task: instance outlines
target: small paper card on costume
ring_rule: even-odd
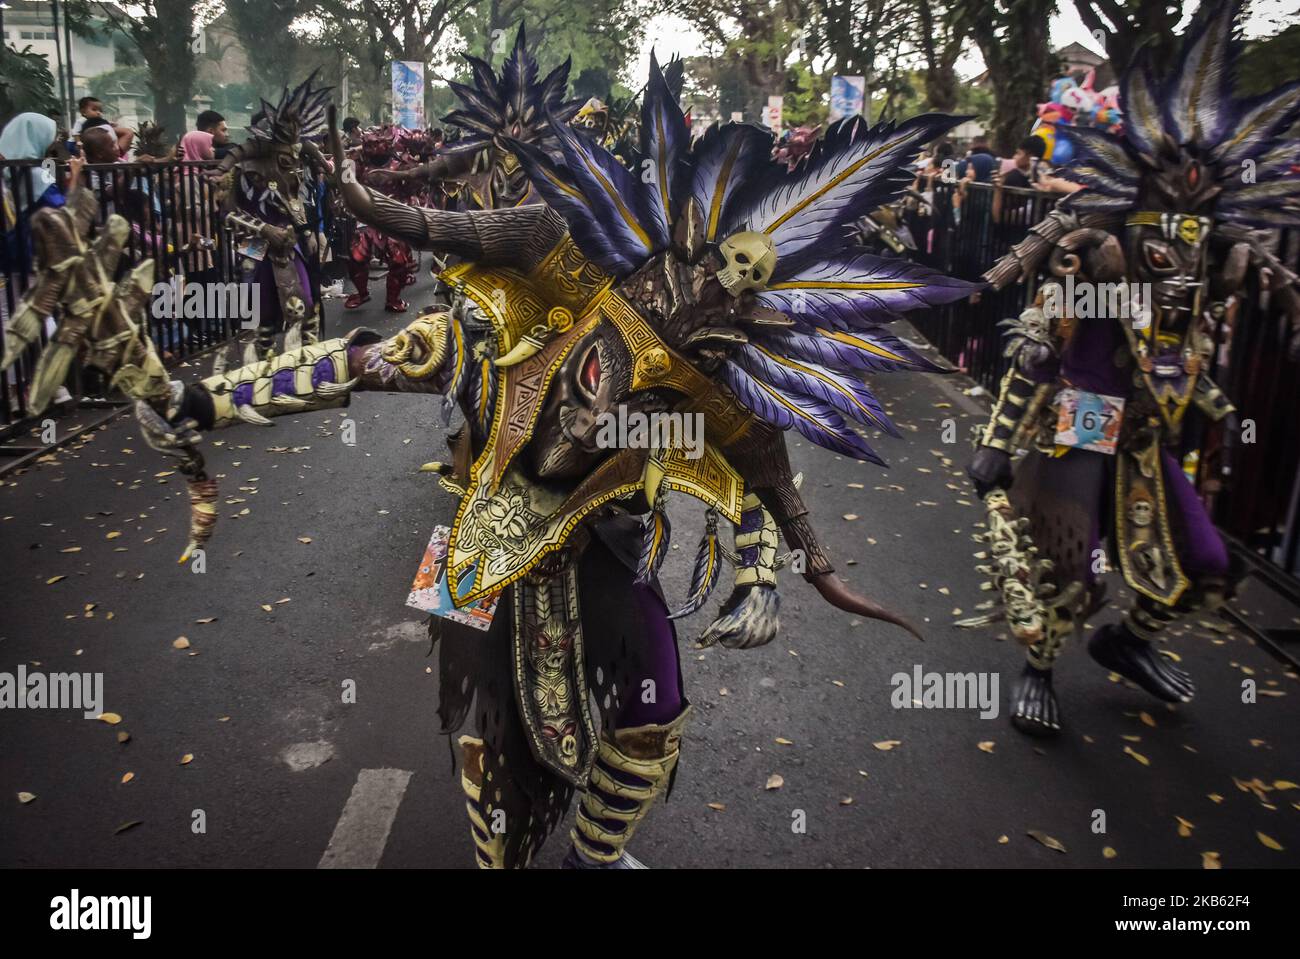
[[[237,248],[238,255],[260,261],[265,258],[268,248],[268,241],[263,238],[249,238],[240,242]]]
[[[1115,455],[1125,401],[1123,398],[1093,393],[1076,388],[1067,388],[1059,393],[1056,399],[1058,417],[1055,441],[1058,446],[1082,449],[1110,455]]]
[[[456,607],[452,601],[447,574],[447,558],[450,529],[445,526],[436,526],[414,579],[406,605],[415,609],[484,631],[490,627],[500,596],[499,592],[479,599],[460,608]]]

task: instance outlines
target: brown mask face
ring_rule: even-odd
[[[576,479],[585,475],[614,450],[601,447],[599,438],[605,414],[616,415],[618,403],[628,378],[629,359],[620,340],[603,327],[595,329],[572,348],[556,376],[532,440],[534,470],[540,479]]]

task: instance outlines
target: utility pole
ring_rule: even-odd
[[[70,133],[72,127],[72,111],[70,107],[63,65],[63,56],[59,41],[59,33],[60,21],[58,0],[51,0],[52,15],[55,38],[56,60],[60,99],[63,107],[65,127]]]
[[[64,26],[63,35],[66,66],[68,77],[68,92],[70,108],[76,102],[77,98],[75,83],[75,73],[73,65],[71,42],[71,33],[67,11],[65,6]],[[56,43],[58,42],[56,30]]]

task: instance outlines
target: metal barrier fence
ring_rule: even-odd
[[[91,189],[100,200],[100,223],[113,213],[122,214],[132,227],[120,270],[124,273],[148,257],[155,262],[155,283],[178,277],[193,283],[237,282],[236,248],[218,210],[216,162],[170,161],[161,163],[123,163],[86,166],[82,189]],[[6,161],[0,164],[0,183],[16,216],[16,223],[6,223],[0,259],[0,325],[6,324],[29,281],[32,268],[32,238],[28,221],[33,202],[35,161]],[[154,317],[152,308],[147,314],[150,332],[166,363],[178,362],[238,335],[238,320],[224,315],[207,316],[206,304],[195,303],[185,317]],[[27,389],[40,351],[35,346],[0,376],[0,440],[22,429],[29,414],[26,403]],[[107,400],[107,384],[96,374],[76,368],[70,375],[67,387],[76,398]],[[65,167],[59,167],[57,177],[62,183]],[[42,343],[53,326],[47,322]]]
[[[1210,503],[1217,524],[1246,547],[1292,575],[1300,574],[1300,369],[1287,355],[1290,324],[1277,303],[1260,290],[1256,275],[1235,309],[1215,330],[1216,354],[1211,377],[1233,400],[1244,423],[1250,420],[1252,442],[1236,442],[1233,452],[1233,482],[1219,490],[1215,457],[1202,455],[1197,485]],[[956,206],[957,185],[937,182],[930,216],[913,211],[907,219],[918,247],[917,259],[949,274],[974,281],[1052,209],[1058,197],[1040,191],[1004,188],[998,217],[993,216],[994,190],[986,184],[968,184]],[[1007,366],[999,321],[1017,316],[1036,293],[1040,277],[1031,277],[1000,292],[984,291],[975,303],[956,303],[914,318],[913,323],[949,361],[994,393]],[[1184,430],[1189,442],[1215,454],[1218,439],[1203,420],[1193,415]],[[1277,256],[1293,270],[1300,270],[1300,233],[1285,231],[1279,235]]]

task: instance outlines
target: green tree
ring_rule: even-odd
[[[247,55],[251,77],[256,88],[267,100],[272,99],[294,78],[299,49],[306,41],[289,29],[307,4],[301,0],[224,0],[224,5],[236,34]]]
[[[93,0],[71,0],[67,8],[70,16],[84,21],[90,18],[91,13],[102,14],[114,27],[128,38],[149,70],[149,87],[153,95],[155,120],[169,131],[181,132],[186,129],[186,108],[193,91],[196,72],[196,10],[200,0],[139,0],[131,6],[131,16],[122,16],[121,8]]]
[[[925,61],[924,87],[929,108],[937,112],[952,112],[956,109],[962,87],[956,72],[955,66],[969,36],[971,11],[969,5],[949,1],[940,5],[927,0],[912,0],[917,16],[915,20],[917,39]]]
[[[1038,104],[1059,66],[1051,52],[1049,38],[1049,19],[1055,8],[1055,0],[998,0],[994,4],[984,0],[958,0],[968,12],[972,36],[980,50],[990,77],[994,93],[994,104],[990,125],[990,135],[994,148],[1007,157],[1032,126]]]
[[[1101,37],[1116,77],[1122,76],[1139,48],[1144,45],[1151,44],[1168,51],[1173,49],[1174,28],[1182,18],[1182,3],[1174,0],[1074,0],[1074,5],[1083,23],[1095,37]]]
[[[62,112],[55,90],[54,79],[45,56],[34,53],[29,45],[20,50],[0,42],[0,127],[16,114],[26,112],[37,112],[59,119]]]

